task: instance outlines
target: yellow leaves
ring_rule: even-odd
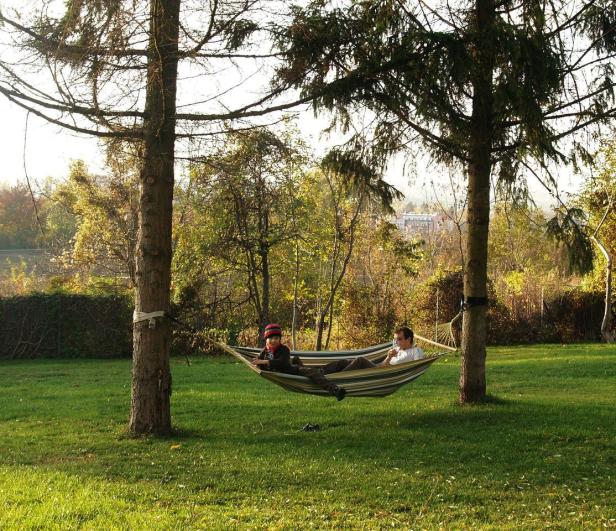
[[[171,444],[170,447],[171,450],[177,450],[181,448],[182,444],[180,443],[174,443],[176,444]]]
[[[512,293],[517,295],[521,294],[524,286],[525,278],[524,272],[518,271],[511,271],[505,275],[504,279],[507,286]]]

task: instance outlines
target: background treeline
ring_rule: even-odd
[[[428,337],[434,337],[438,323],[448,322],[459,312],[462,293],[463,206],[454,200],[417,207],[404,202],[399,193],[359,164],[349,169],[334,153],[317,162],[293,129],[258,129],[230,134],[206,156],[193,158],[175,192],[173,249],[173,313],[192,327],[232,343],[257,344],[267,321],[281,322],[296,348],[353,348],[388,340],[396,323],[408,323]],[[0,248],[7,249],[44,248],[46,259],[33,263],[16,253],[2,270],[3,357],[30,357],[54,351],[56,355],[128,355],[134,269],[138,194],[137,155],[130,146],[115,142],[107,146],[107,170],[104,175],[93,174],[82,161],[73,163],[65,181],[46,183],[36,196],[36,210],[27,187],[17,186],[0,190]],[[496,190],[490,236],[490,344],[600,340],[604,303],[605,257],[594,249],[581,249],[561,232],[554,238],[554,213],[546,214],[526,198],[514,197],[509,190]],[[569,204],[560,204],[560,214],[577,212],[582,218],[572,220],[581,232],[600,223],[607,203],[594,180]],[[414,210],[442,214],[446,221],[439,230],[412,236],[395,227],[395,212]],[[66,347],[48,345],[58,335],[55,317],[43,317],[44,309],[61,307],[80,337],[89,336],[81,350],[71,338]],[[185,330],[176,330],[175,353],[210,351],[206,341]],[[601,159],[602,192],[609,199],[615,191],[612,148],[605,148]],[[610,214],[598,234],[612,254],[616,240],[616,224]],[[23,340],[18,322],[43,323]],[[92,300],[91,310],[83,310],[87,296]],[[104,312],[115,312],[108,324]],[[103,340],[97,342],[90,335],[98,333]]]

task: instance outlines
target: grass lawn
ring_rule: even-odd
[[[287,393],[228,360],[195,360],[190,368],[180,360],[173,360],[174,391],[172,404],[177,435],[168,439],[131,439],[125,435],[130,389],[130,361],[79,360],[0,362],[0,529],[43,528],[174,528],[387,528],[528,528],[616,528],[616,347],[578,345],[490,349],[487,380],[493,399],[487,406],[456,406],[458,361],[454,358],[435,364],[425,376],[390,397],[381,399],[353,398],[342,401]],[[321,432],[298,431],[307,422],[321,424]]]

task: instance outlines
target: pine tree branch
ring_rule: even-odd
[[[597,0],[591,0],[570,18],[561,24],[556,28],[552,31],[547,34],[546,37],[550,38],[566,29],[570,26],[574,24],[584,12],[590,8],[595,4]]]
[[[277,90],[257,101],[235,110],[221,113],[210,114],[188,113],[179,113],[175,116],[177,120],[192,121],[204,121],[227,120],[261,116],[274,112],[286,110],[311,102],[316,96],[308,96],[286,103],[272,106],[256,110],[250,110],[273,98],[283,90]]]
[[[599,95],[616,87],[616,81],[608,85],[575,99],[550,108],[551,109],[545,111],[543,115],[544,119],[554,119],[560,117],[565,117],[569,115],[560,115],[554,116],[554,113],[567,109],[567,108],[578,104],[589,99]],[[499,123],[498,127],[505,128],[519,125],[523,122],[520,120],[511,120]],[[584,112],[577,112],[570,114],[574,116],[584,115]]]
[[[0,22],[4,22],[15,29],[29,36],[37,42],[45,46],[47,50],[56,52],[57,54],[71,56],[78,56],[84,58],[88,58],[100,56],[121,58],[122,57],[138,57],[147,58],[153,53],[145,49],[132,48],[120,49],[116,49],[98,46],[96,47],[62,43],[61,41],[46,37],[27,27],[22,25],[15,21],[6,17],[0,12]],[[206,42],[201,46],[178,52],[178,58],[191,58],[248,59],[256,59],[280,57],[282,53],[255,54],[239,53],[212,53],[199,51]]]
[[[114,50],[109,48],[85,46],[66,44],[54,39],[50,39],[23,25],[5,16],[0,11],[0,22],[3,22],[27,35],[50,50],[71,55],[76,55],[84,57],[88,56],[97,55],[120,57],[148,57],[148,51],[143,49],[118,49]]]
[[[53,118],[32,107],[29,106],[9,95],[5,94],[8,100],[27,111],[55,125],[77,132],[104,138],[142,138],[143,134],[141,129],[137,129],[122,131],[101,131],[79,127]]]
[[[61,112],[74,113],[86,116],[128,117],[141,118],[145,118],[145,113],[137,111],[118,111],[98,109],[99,108],[84,107],[77,105],[53,103],[44,101],[34,98],[14,89],[10,90],[0,86],[0,92],[7,97],[11,97],[27,101],[30,103],[52,110],[56,110]]]

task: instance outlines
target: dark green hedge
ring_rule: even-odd
[[[97,358],[130,357],[132,350],[132,310],[133,302],[128,297],[115,295],[96,296],[59,293],[46,294],[42,293],[19,297],[0,298],[0,359],[55,358],[65,357]]]
[[[0,359],[57,358],[75,357],[86,358],[132,357],[132,297],[117,295],[80,295],[61,293],[42,293],[18,297],[0,298]],[[600,341],[600,326],[603,309],[602,294],[572,290],[546,304],[543,320],[538,314],[523,320],[515,320],[506,308],[493,298],[489,310],[490,330],[488,340],[489,344],[514,344],[542,342]],[[172,354],[179,355],[212,354],[211,346],[179,327],[174,334]],[[452,274],[441,287],[440,316],[456,314],[461,291],[461,277]],[[434,322],[435,316],[428,314],[436,305],[427,297],[415,305],[420,312],[425,305],[427,322]],[[194,321],[179,312],[182,318],[197,328],[203,328],[203,323]]]

